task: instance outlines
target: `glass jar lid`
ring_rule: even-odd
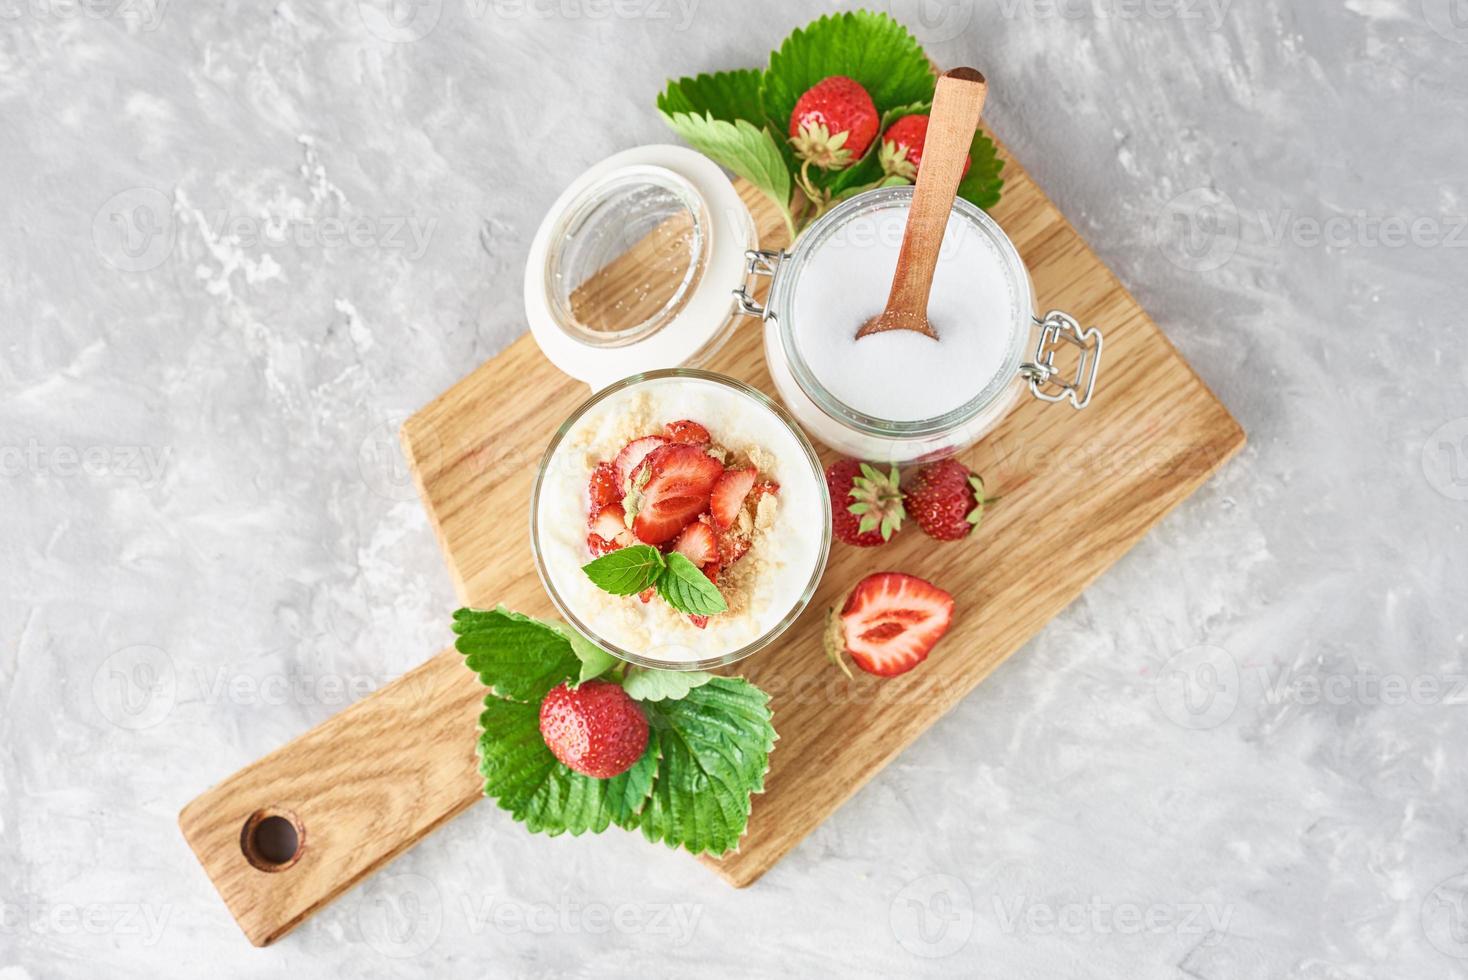
[[[730,181],[712,161],[687,148],[657,145],[626,150],[596,165],[571,184],[549,211],[535,236],[526,270],[525,301],[531,330],[543,351],[561,370],[598,388],[633,373],[683,365],[727,325],[733,311],[733,291],[742,281],[743,252],[753,244],[753,221]]]

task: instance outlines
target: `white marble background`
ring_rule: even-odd
[[[1251,448],[755,887],[734,893],[691,860],[626,835],[548,841],[479,806],[266,951],[247,945],[175,829],[177,810],[195,794],[445,645],[453,593],[425,517],[396,459],[396,423],[518,334],[522,259],[541,213],[575,173],[616,149],[669,138],[651,105],[666,76],[760,63],[787,31],[833,6],[768,0],[401,0],[396,23],[373,1],[0,0],[0,977],[824,974],[1257,978],[1468,977],[1468,689],[1468,338],[1463,325],[1468,256],[1468,3],[1463,0],[1028,0],[892,3],[942,64],[975,63],[991,77],[990,122],[1251,433]],[[358,239],[337,241],[333,218],[354,219]]]

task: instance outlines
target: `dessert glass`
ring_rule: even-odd
[[[1074,409],[1084,409],[1093,395],[1102,349],[1102,335],[1094,328],[1082,330],[1074,318],[1058,310],[1036,318],[1031,278],[1013,243],[985,212],[963,199],[955,200],[954,213],[991,244],[1000,256],[1011,300],[1009,322],[996,325],[1007,333],[1002,362],[988,377],[975,377],[973,394],[957,409],[935,417],[911,421],[892,421],[866,415],[844,403],[823,386],[801,354],[794,329],[793,309],[797,286],[812,257],[835,236],[856,221],[886,210],[910,208],[913,186],[874,189],[855,196],[822,216],[801,235],[790,252],[748,250],[748,277],[769,277],[770,291],[764,306],[752,299],[750,281],[736,293],[743,313],[763,319],[766,360],[775,386],[790,411],[816,439],[849,456],[876,462],[905,463],[948,456],[978,441],[1001,421],[1027,388],[1032,396],[1046,402],[1068,401]],[[1076,353],[1074,369],[1066,373],[1055,364],[1055,354],[1063,343]]]
[[[530,535],[538,576],[559,613],[572,628],[617,658],[645,667],[673,670],[707,669],[736,662],[764,648],[789,627],[809,603],[824,571],[830,548],[830,503],[819,458],[807,437],[786,411],[758,390],[728,377],[700,370],[666,369],[633,375],[597,392],[572,413],[552,438],[539,465],[532,492]],[[774,524],[756,550],[768,545],[759,567],[770,566],[769,577],[758,585],[740,619],[721,623],[714,616],[705,631],[678,630],[682,639],[659,635],[643,646],[626,638],[652,625],[626,622],[658,613],[635,596],[617,597],[598,591],[580,570],[592,557],[585,551],[586,521],[585,487],[596,457],[606,458],[620,447],[606,444],[593,447],[588,441],[616,421],[618,412],[647,400],[658,406],[700,404],[717,410],[703,420],[715,434],[741,429],[778,445],[761,447],[774,455],[780,500]],[[692,416],[676,414],[662,421]]]

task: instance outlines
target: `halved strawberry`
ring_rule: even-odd
[[[712,527],[701,519],[685,527],[674,543],[674,551],[686,556],[696,565],[701,567],[711,562],[716,562],[718,557],[717,541]]]
[[[743,468],[726,470],[714,486],[711,496],[711,514],[716,526],[722,529],[734,526],[745,499],[756,482],[758,472],[753,468]]]
[[[825,645],[829,657],[851,676],[840,656],[842,650],[849,653],[860,669],[879,676],[892,676],[904,673],[923,661],[951,623],[954,609],[953,596],[924,580],[904,573],[886,572],[870,575],[858,582],[839,607],[830,612]]]
[[[632,529],[638,539],[647,544],[660,545],[671,540],[709,508],[711,492],[724,471],[722,465],[698,447],[684,444],[665,444],[651,450],[631,480],[630,506],[635,513]]]
[[[653,435],[636,439],[628,443],[618,454],[614,463],[618,490],[622,488],[627,480],[637,469],[640,464],[653,450],[667,444],[667,440],[660,436]]]
[[[664,435],[669,442],[697,445],[707,445],[711,440],[709,432],[702,424],[691,420],[681,420],[667,423],[664,430]]]
[[[623,497],[623,489],[614,464],[609,462],[602,462],[593,470],[589,483],[590,513],[594,517],[602,508],[615,503],[619,505]]]
[[[595,555],[600,556],[635,543],[632,532],[626,527],[623,506],[617,502],[600,508],[591,518],[588,539],[588,546]]]

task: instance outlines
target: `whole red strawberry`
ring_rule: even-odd
[[[554,756],[573,771],[597,779],[611,778],[628,770],[644,754],[648,739],[648,723],[639,706],[618,684],[593,679],[573,690],[563,683],[547,693],[540,707],[539,722],[542,737]]]
[[[833,532],[839,541],[859,547],[871,547],[883,544],[899,529],[904,518],[903,500],[896,466],[886,475],[869,464],[849,459],[842,459],[830,465],[825,472],[832,508]]]
[[[885,174],[915,180],[920,167],[929,121],[928,115],[909,115],[896,120],[884,133],[879,151],[879,160]],[[967,175],[971,165],[971,157],[966,154],[962,174]]]
[[[929,536],[941,541],[956,541],[966,537],[979,525],[986,500],[982,479],[957,460],[950,458],[922,467],[910,480],[905,490],[908,513]]]
[[[796,155],[802,160],[826,169],[842,169],[863,156],[876,136],[880,122],[876,108],[869,94],[859,83],[846,76],[831,76],[822,80],[803,94],[796,103],[789,122],[789,133]]]

